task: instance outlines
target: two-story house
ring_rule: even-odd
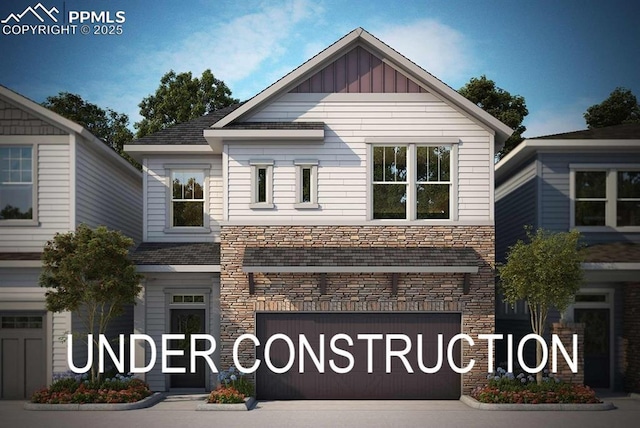
[[[92,226],[103,225],[120,230],[140,243],[142,228],[142,174],[87,130],[75,123],[0,85],[0,377],[0,399],[21,399],[29,397],[33,391],[50,383],[53,373],[68,371],[66,343],[60,338],[82,329],[77,316],[69,312],[51,313],[45,310],[45,290],[38,285],[42,263],[40,259],[45,243],[57,233],[72,231],[81,223]],[[131,311],[111,323],[112,332],[131,332],[133,315]],[[86,347],[78,346],[75,353],[76,365],[83,366],[82,359],[86,362]]]
[[[457,334],[494,333],[494,155],[513,131],[364,29],[357,28],[248,101],[140,139],[125,149],[144,165],[144,241],[133,255],[145,277],[144,290],[135,309],[136,332],[149,334],[159,345],[163,332],[206,332],[217,338],[217,369],[225,369],[233,364],[232,352],[236,339],[244,333],[256,334],[260,347],[247,339],[236,350],[245,369],[262,360],[254,377],[259,399],[339,398],[456,398],[487,380],[488,344],[477,340],[474,346],[454,341],[450,353],[455,363],[464,368],[473,357],[476,366],[466,374],[458,374],[446,363],[447,343]],[[145,377],[154,390],[214,387],[216,377],[202,362],[195,374],[163,374],[159,353],[154,367]],[[445,364],[433,374],[418,369],[419,356],[426,367],[437,367],[438,333],[443,335]],[[298,341],[303,334],[316,354],[324,346],[327,350],[315,361]],[[386,368],[385,350],[406,351],[406,362],[394,356]],[[187,367],[188,358],[172,357],[169,365]],[[140,348],[140,365],[149,363],[149,349]],[[333,351],[333,346],[350,351],[353,360]],[[269,341],[279,333],[292,338]],[[280,372],[269,370],[265,358]],[[357,338],[372,333],[370,341]],[[411,344],[396,337],[405,334]],[[300,357],[306,369],[301,374]]]
[[[579,230],[588,249],[584,268],[584,284],[563,319],[585,324],[584,341],[584,382],[591,387],[619,389],[640,390],[640,245],[640,125],[629,124],[527,139],[496,165],[496,253],[498,262],[504,262],[509,247],[519,239],[525,239],[524,226],[541,227],[551,231]],[[513,309],[498,301],[496,314],[498,332],[522,334],[530,331],[529,318],[522,303]],[[551,314],[550,321],[558,318],[560,314]]]

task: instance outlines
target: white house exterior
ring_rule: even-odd
[[[74,230],[81,222],[91,226],[103,225],[119,230],[140,243],[142,236],[142,174],[81,126],[0,85],[0,349],[2,365],[0,369],[0,399],[27,398],[34,390],[47,384],[54,373],[68,370],[65,342],[59,339],[67,333],[79,330],[78,320],[70,313],[48,313],[45,309],[45,290],[39,286],[42,246],[56,234]],[[112,331],[131,331],[132,313],[113,321]],[[76,355],[81,360],[82,352]]]
[[[145,288],[135,309],[136,332],[149,334],[159,343],[162,332],[204,332],[218,340],[217,368],[230,367],[233,342],[242,333],[255,333],[262,342],[273,331],[315,336],[344,328],[357,335],[365,321],[373,322],[382,333],[419,332],[426,324],[448,336],[494,332],[494,227],[493,158],[512,130],[363,29],[356,29],[245,103],[231,107],[137,140],[126,148],[144,167],[144,241],[133,256],[145,276]],[[437,375],[394,373],[394,381],[384,374],[338,376],[294,373],[276,376],[260,368],[254,377],[260,398],[456,398],[486,378],[487,345],[479,344],[472,349],[455,348],[462,364],[474,357],[478,368],[463,376],[446,369]],[[209,389],[215,385],[215,375],[201,367],[196,375],[162,375],[159,360],[145,378],[155,391],[185,387]],[[263,356],[261,347],[240,347],[241,361],[247,366]]]

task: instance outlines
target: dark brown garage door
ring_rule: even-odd
[[[257,335],[262,346],[257,348],[256,355],[262,362],[256,374],[256,393],[258,398],[263,400],[310,399],[459,399],[461,390],[460,375],[451,370],[446,359],[446,347],[451,337],[460,332],[461,321],[460,314],[443,313],[257,313]],[[367,340],[357,340],[358,334],[405,334],[411,339],[412,347],[406,357],[414,372],[409,374],[403,362],[397,357],[391,358],[391,373],[386,373],[385,340],[373,340],[373,371],[369,374],[367,368]],[[275,374],[265,365],[264,352],[267,339],[278,332],[289,336],[295,345],[295,363],[287,373]],[[304,364],[304,373],[299,373],[299,334],[303,334],[318,354],[320,333],[325,335],[325,373],[319,373],[310,356],[305,351]],[[338,341],[338,347],[349,351],[355,359],[353,368],[349,373],[337,374],[329,367],[328,360],[333,359],[338,367],[348,366],[347,358],[333,353],[329,345],[331,337],[340,333],[348,334],[353,340],[353,347],[348,347],[346,341]],[[423,336],[422,346],[424,367],[432,367],[436,365],[438,355],[437,334],[443,334],[443,367],[434,374],[424,374],[417,366],[417,336],[420,332]],[[274,367],[285,367],[289,359],[289,348],[285,341],[278,339],[273,342],[269,354]],[[403,341],[392,340],[392,350],[402,350],[405,346]],[[460,366],[460,346],[459,341],[454,349],[456,364]]]

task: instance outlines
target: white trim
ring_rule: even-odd
[[[205,129],[203,135],[214,151],[218,152],[222,150],[223,141],[236,143],[241,142],[256,143],[251,140],[278,140],[279,143],[294,142],[297,144],[307,141],[315,143],[324,142],[324,129],[225,129],[217,129]]]
[[[156,273],[165,272],[202,273],[216,273],[221,271],[220,265],[137,265],[136,270],[140,273]]]
[[[640,270],[640,263],[636,262],[587,262],[582,264],[582,269],[587,270]]]
[[[254,166],[272,166],[275,164],[274,160],[270,159],[251,159],[253,160],[249,160],[249,165]]]
[[[148,165],[148,158],[144,157],[141,162],[143,174],[143,242],[146,242],[148,239],[148,188],[148,176],[149,172]],[[165,212],[166,215],[166,209]]]
[[[432,146],[436,145],[440,146],[445,145],[456,145],[461,143],[460,138],[454,137],[421,137],[365,137],[364,142],[367,144],[380,144],[384,145],[401,144],[406,144],[427,145]]]
[[[478,266],[251,266],[243,265],[242,271],[248,273],[472,273],[474,274],[478,272]]]
[[[555,153],[603,152],[608,154],[616,150],[626,150],[640,153],[640,139],[589,139],[571,140],[559,138],[558,139],[530,140],[525,140],[510,152],[495,165],[496,179],[500,179],[504,175],[508,173],[529,156],[535,153],[544,153],[548,152]]]
[[[265,159],[264,160],[256,159],[249,161],[250,169],[250,187],[251,185],[249,207],[251,209],[274,209],[273,196],[273,189],[274,161]],[[258,170],[265,168],[265,189],[266,193],[265,196],[266,200],[262,202],[257,201],[258,196],[257,187],[257,176]]]
[[[218,154],[222,153],[214,151],[210,145],[200,144],[189,145],[183,144],[146,145],[142,144],[128,144],[124,146],[124,150],[132,157],[139,162],[141,161],[144,155],[185,155],[200,154],[205,155]]]
[[[222,155],[222,199],[223,213],[222,220],[227,221],[229,217],[229,182],[228,178],[229,170],[229,166],[228,145],[224,145]]]
[[[293,162],[295,166],[295,198],[294,209],[315,209],[319,208],[318,199],[318,167],[319,163],[318,160],[294,160]],[[310,169],[310,202],[302,202],[302,173],[304,169]]]
[[[75,134],[69,134],[68,142],[69,148],[69,163],[70,167],[69,174],[69,230],[75,231],[77,224],[77,177],[78,173],[77,162],[77,148],[78,140]]]
[[[43,266],[42,260],[0,260],[0,268],[39,268]]]
[[[450,220],[367,220],[336,220],[336,218],[328,219],[320,218],[316,217],[312,219],[288,218],[280,218],[260,217],[255,219],[249,219],[233,220],[220,222],[220,226],[334,226],[338,227],[343,226],[395,226],[418,227],[457,226],[495,226],[494,221],[488,220],[460,220],[456,221]]]
[[[69,135],[53,135],[49,136],[39,135],[0,135],[0,144],[21,144],[25,145],[40,144],[65,145],[69,143]]]
[[[489,183],[494,183],[494,185],[490,186],[490,190],[489,213],[489,219],[495,221],[495,193],[496,189],[495,182],[495,169],[490,167],[489,170]],[[490,150],[489,155],[489,165],[495,165],[495,135],[489,135],[490,142],[489,147]],[[458,177],[457,170],[457,161],[456,163],[456,171],[455,177]],[[456,221],[457,219],[457,208],[456,210]],[[456,179],[456,184],[458,181]]]

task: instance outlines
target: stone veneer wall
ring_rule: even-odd
[[[494,332],[494,273],[495,249],[494,226],[366,226],[222,226],[221,231],[221,324],[222,368],[232,365],[231,350],[235,339],[244,333],[255,333],[255,311],[445,311],[462,313],[462,331],[476,339],[478,334]],[[260,247],[369,247],[373,246],[404,247],[433,246],[474,248],[480,256],[479,273],[471,275],[470,293],[465,295],[462,290],[463,274],[399,274],[397,295],[392,295],[389,274],[327,274],[326,294],[320,294],[317,274],[298,274],[284,273],[254,274],[255,294],[250,296],[247,274],[242,271],[244,248],[249,246]],[[486,341],[477,341],[472,350],[463,342],[463,366],[472,358],[477,360],[473,370],[463,376],[463,393],[469,393],[473,388],[486,382],[487,352]],[[253,363],[255,356],[252,346],[240,347],[240,358],[247,366]]]
[[[625,346],[625,390],[632,392],[640,393],[640,283],[627,283],[623,285],[624,293],[623,324],[623,334]]]
[[[577,342],[578,354],[577,372],[573,373],[563,357],[562,353],[558,350],[557,361],[557,375],[562,381],[575,384],[584,384],[584,324],[580,323],[553,323],[551,332],[557,335],[568,352],[569,356],[573,356],[573,334],[577,334],[578,338]],[[548,353],[549,363],[548,368],[550,372],[552,368],[551,359],[551,346],[549,346],[549,355]]]

